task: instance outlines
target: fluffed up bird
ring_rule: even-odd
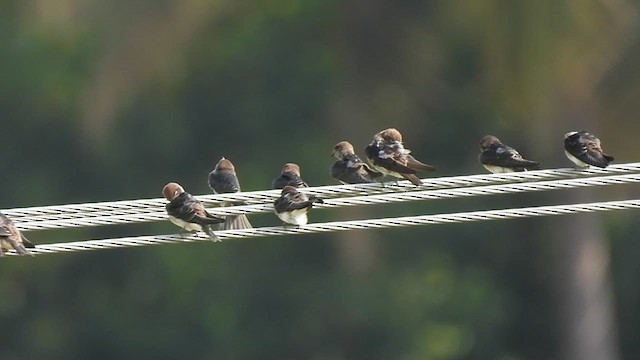
[[[524,159],[516,150],[502,143],[497,137],[490,135],[486,135],[481,139],[480,144],[481,153],[478,157],[478,159],[485,168],[492,173],[504,173],[525,171],[539,168],[539,163],[534,161]]]
[[[383,176],[382,173],[372,169],[357,156],[351,143],[346,141],[342,141],[335,145],[332,155],[338,160],[331,166],[330,173],[333,178],[344,184],[371,183],[376,182],[375,178],[379,178]]]
[[[403,178],[407,179],[417,186],[421,185],[420,179],[415,175],[418,170],[425,171],[433,171],[437,169],[430,165],[424,164],[413,157],[410,150],[405,148],[402,142],[402,135],[396,128],[390,128],[379,132],[374,137],[373,141],[365,148],[366,155],[372,167],[385,175],[401,179]]]
[[[2,213],[0,211],[0,256],[4,256],[4,251],[7,250],[13,249],[21,256],[26,255],[35,256],[30,252],[25,248],[35,248],[35,246],[22,234],[11,220]]]
[[[272,185],[272,189],[282,189],[286,186],[292,186],[296,188],[305,187],[309,187],[307,183],[303,181],[301,177],[301,173],[299,165],[292,163],[286,163],[283,167],[280,176],[273,180]]]
[[[299,226],[308,224],[308,212],[312,207],[314,203],[318,203],[322,204],[323,200],[314,196],[308,196],[300,192],[294,186],[285,186],[283,189],[279,198],[274,201],[274,210],[277,215],[284,223]]]
[[[213,170],[208,174],[208,185],[216,194],[231,193],[236,193],[241,191],[238,179],[236,174],[234,165],[227,159],[222,157]],[[253,228],[245,214],[241,215],[226,215],[224,223],[220,225],[220,230],[246,229]],[[238,202],[227,202],[223,203],[223,206],[239,205],[245,205],[245,202],[240,201]]]
[[[568,159],[581,168],[585,168],[591,165],[602,168],[607,167],[614,159],[612,156],[605,154],[601,146],[600,140],[592,134],[585,131],[573,131],[565,134],[564,137],[564,143],[565,153]]]
[[[221,241],[213,232],[209,225],[223,223],[225,219],[209,214],[202,203],[193,196],[185,191],[181,185],[172,182],[167,184],[163,189],[163,195],[169,202],[166,206],[166,210],[172,223],[187,231],[193,232],[198,231],[204,231],[214,242]]]

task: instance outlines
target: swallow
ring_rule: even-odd
[[[166,210],[172,223],[185,230],[190,232],[203,231],[210,237],[212,241],[217,242],[221,241],[213,232],[210,225],[222,223],[226,219],[209,214],[202,203],[193,196],[185,191],[181,185],[172,182],[167,184],[163,189],[163,195],[170,202],[166,204]]]
[[[576,132],[576,131],[565,133],[564,138],[564,143],[565,153],[568,158],[580,168],[585,168],[591,165],[602,168],[606,168],[615,158],[604,153],[599,139],[593,135],[585,131]]]
[[[274,201],[274,210],[276,214],[284,223],[299,226],[308,224],[308,218],[307,213],[312,207],[314,203],[318,203],[322,204],[323,200],[312,195],[308,196],[300,192],[294,186],[285,186],[283,189],[279,198]]]
[[[376,182],[375,178],[379,178],[383,176],[382,173],[372,169],[357,156],[354,151],[354,147],[348,141],[342,141],[335,145],[332,155],[338,160],[331,166],[330,173],[333,178],[344,184],[371,183]]]
[[[222,157],[208,176],[208,186],[217,194],[232,193],[236,193],[241,191],[239,182],[236,174],[234,165],[227,159]],[[225,222],[220,226],[220,230],[246,229],[253,228],[246,215],[227,215],[225,218]],[[228,202],[223,203],[223,206],[244,205],[247,203],[240,201]]]
[[[35,256],[26,249],[29,248],[36,248],[18,229],[13,222],[13,221],[0,212],[0,256],[4,256],[4,251],[7,250],[14,249],[20,256],[26,255]]]
[[[281,189],[288,185],[296,188],[305,187],[309,187],[307,183],[302,180],[301,175],[300,169],[299,165],[292,163],[288,163],[283,166],[281,173],[279,177],[273,180],[272,185],[272,189]]]
[[[424,164],[413,157],[410,150],[405,148],[402,142],[402,134],[396,129],[390,128],[382,131],[376,134],[372,142],[366,147],[365,151],[369,162],[375,170],[392,177],[400,179],[404,178],[407,179],[417,186],[421,185],[420,179],[415,175],[418,170],[425,171],[433,171],[437,169],[430,165]]]
[[[539,163],[534,161],[524,159],[516,150],[502,143],[497,137],[490,135],[486,135],[481,139],[480,144],[481,153],[478,157],[478,159],[483,166],[491,173],[501,173],[518,172],[535,169],[539,168]]]

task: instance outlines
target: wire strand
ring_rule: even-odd
[[[346,197],[325,200],[324,204],[315,206],[320,209],[327,209],[341,207],[393,203],[409,201],[446,199],[454,198],[541,191],[635,183],[640,182],[640,174],[626,174],[622,175],[591,177],[563,180],[556,180],[481,186],[446,189],[390,193],[374,195]],[[19,229],[27,231],[124,224],[138,223],[167,220],[167,215],[163,206],[161,210],[151,212],[131,213],[120,215],[107,215],[110,213],[98,212],[89,214],[77,213],[72,218],[55,220],[27,219],[22,218],[15,221]],[[228,215],[266,213],[273,212],[273,207],[271,203],[252,205],[209,208],[209,212],[216,215]]]
[[[422,185],[417,187],[406,181],[401,181],[397,183],[386,183],[384,187],[378,184],[336,185],[305,188],[304,193],[318,196],[324,199],[330,199],[351,196],[361,196],[390,193],[407,192],[504,184],[519,182],[532,182],[539,181],[594,177],[608,175],[640,173],[640,163],[616,164],[603,169],[593,167],[585,169],[564,168],[500,174],[469,175],[422,179]],[[83,218],[91,215],[95,217],[129,215],[139,215],[143,213],[156,213],[164,211],[165,199],[161,198],[117,201],[5,209],[3,213],[17,222],[50,221]],[[261,204],[270,203],[280,195],[280,190],[243,192],[230,194],[200,195],[196,196],[208,206],[219,205],[224,202],[244,202],[248,204]]]
[[[640,208],[640,199],[630,200],[588,203],[518,208],[512,209],[489,210],[443,214],[359,220],[330,222],[309,224],[301,227],[266,227],[250,229],[220,231],[215,234],[222,240],[251,238],[297,234],[321,233],[342,231],[376,229],[411,226],[445,224],[534,217],[563,215],[579,213],[599,212]],[[30,251],[34,254],[47,254],[143,246],[174,243],[181,243],[197,241],[210,241],[203,233],[188,236],[174,235],[142,236],[38,245]],[[5,253],[9,255],[17,255],[16,251],[12,250]]]

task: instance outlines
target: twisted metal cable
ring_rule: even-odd
[[[640,182],[640,174],[619,175],[581,178],[565,180],[558,180],[505,184],[447,189],[392,193],[373,195],[337,198],[325,200],[324,204],[315,206],[319,208],[330,208],[392,203],[408,201],[429,200],[515,193],[599,186]],[[167,220],[167,216],[164,207],[160,211],[108,216],[96,216],[58,220],[32,221],[28,219],[17,219],[16,224],[22,230],[39,230],[136,223]],[[220,216],[243,214],[264,213],[273,212],[273,205],[265,204],[213,208],[207,210],[211,213]]]
[[[318,196],[324,199],[330,199],[351,196],[360,196],[391,193],[396,193],[400,191],[411,192],[439,189],[444,189],[537,181],[594,177],[606,175],[640,173],[640,163],[629,163],[609,166],[605,169],[595,168],[579,169],[565,168],[501,174],[469,175],[422,179],[422,185],[417,187],[406,181],[400,181],[396,183],[386,183],[384,187],[378,184],[336,185],[305,188],[305,193]],[[166,200],[162,198],[118,201],[20,208],[2,210],[3,213],[17,222],[22,218],[28,219],[21,222],[50,221],[91,217],[100,217],[132,215],[137,216],[143,213],[157,213],[163,211]],[[219,205],[224,201],[244,202],[248,204],[261,204],[270,203],[280,195],[279,189],[228,194],[204,195],[196,196],[207,205]]]
[[[533,217],[561,215],[580,213],[599,212],[640,208],[640,199],[630,200],[546,206],[465,212],[445,214],[415,216],[332,222],[310,224],[299,227],[267,227],[239,230],[216,231],[217,236],[222,240],[276,236],[292,234],[301,234],[402,227],[406,226],[431,225]],[[198,241],[210,241],[204,234],[200,234],[185,236],[171,235],[127,237],[120,238],[37,245],[35,249],[31,249],[33,254],[46,254],[131,247],[175,243],[180,243]],[[17,255],[16,251],[10,250],[7,255]]]

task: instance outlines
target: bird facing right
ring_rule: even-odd
[[[224,219],[210,214],[206,211],[204,205],[192,195],[186,192],[182,186],[177,183],[172,182],[164,186],[163,191],[164,197],[170,202],[166,204],[166,210],[172,223],[187,231],[193,232],[196,231],[204,231],[214,242],[221,241],[213,232],[210,225],[224,222]]]
[[[497,137],[490,135],[486,135],[481,139],[480,144],[481,153],[479,154],[478,159],[485,168],[492,173],[502,173],[517,172],[535,169],[539,168],[539,163],[534,161],[524,159],[516,150],[502,143]]]
[[[26,255],[35,256],[30,252],[25,248],[36,248],[19,230],[15,225],[13,221],[0,212],[0,256],[4,256],[4,251],[7,250],[13,249],[20,255]]]
[[[566,133],[564,136],[564,143],[565,153],[568,159],[581,168],[586,168],[590,165],[602,168],[607,167],[614,158],[603,151],[600,140],[592,134],[584,130],[578,132],[574,131]]]

